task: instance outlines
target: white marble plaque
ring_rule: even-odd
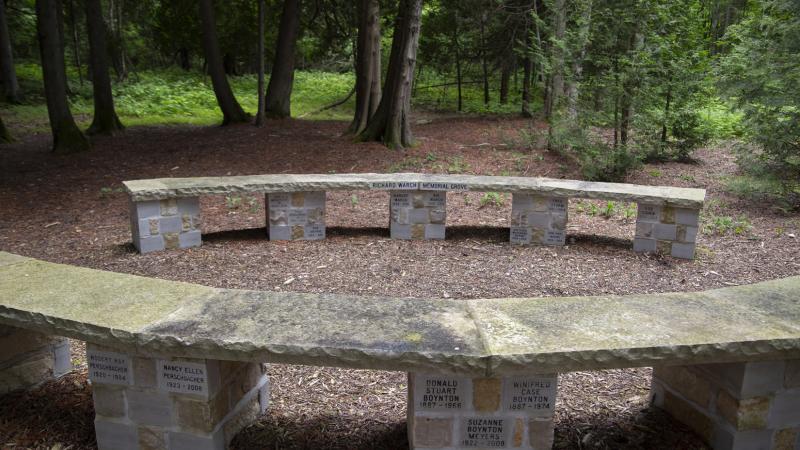
[[[564,245],[566,235],[565,231],[561,230],[555,230],[551,229],[549,230],[545,230],[544,236],[543,243],[547,245]]]
[[[461,446],[467,448],[505,448],[510,447],[509,439],[513,422],[512,418],[502,417],[493,417],[469,417],[461,419],[460,433],[460,437],[459,441]]]
[[[414,406],[417,411],[438,411],[459,410],[469,408],[472,403],[472,384],[470,379],[466,378],[436,375],[415,375],[414,384]]]
[[[443,207],[446,203],[446,192],[429,192],[425,199],[425,207]]]
[[[286,208],[290,207],[291,203],[291,195],[288,193],[272,193],[268,195],[268,201],[270,209],[277,208]]]
[[[512,377],[506,380],[504,384],[503,399],[504,408],[508,411],[523,412],[533,417],[549,417],[553,415],[556,397],[557,380],[556,376],[531,376],[527,377]]]
[[[179,362],[160,360],[158,362],[158,381],[159,389],[163,391],[186,394],[192,394],[204,396],[208,397],[208,384],[207,369],[206,365],[201,363]]]
[[[92,382],[96,383],[122,385],[133,385],[131,358],[127,355],[114,352],[107,352],[87,350],[88,374]]]

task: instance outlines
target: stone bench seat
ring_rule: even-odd
[[[267,223],[270,239],[323,239],[325,235],[325,192],[341,190],[381,190],[390,192],[390,231],[393,239],[445,239],[446,193],[471,191],[509,193],[513,194],[510,241],[517,244],[565,245],[568,198],[596,199],[639,204],[634,250],[644,252],[656,252],[687,259],[692,259],[706,190],[700,189],[525,177],[420,174],[412,173],[382,174],[294,174],[151,179],[123,182],[131,200],[131,220],[134,245],[143,253],[170,248],[198,246],[201,242],[199,223],[199,197],[203,195],[233,195],[249,193],[265,194]]]
[[[88,342],[90,378],[95,382],[96,424],[100,448],[152,448],[140,444],[143,435],[152,432],[174,443],[162,448],[224,448],[246,411],[252,416],[266,407],[263,362],[410,372],[409,424],[412,448],[548,448],[552,443],[552,417],[557,373],[569,371],[654,366],[653,402],[697,430],[715,448],[800,448],[800,277],[693,293],[557,298],[520,298],[467,300],[394,298],[230,290],[68,266],[0,253],[0,326],[38,335],[66,336]],[[496,431],[491,441],[472,441],[467,435],[486,426]],[[205,439],[209,446],[191,447],[197,439]],[[204,382],[191,383],[198,374],[207,374]],[[0,378],[9,365],[0,360]],[[9,355],[13,348],[0,348],[0,355]],[[137,444],[119,444],[135,436]]]

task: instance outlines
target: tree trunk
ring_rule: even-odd
[[[101,0],[85,0],[89,46],[90,65],[92,76],[92,81],[94,105],[94,116],[92,124],[87,131],[87,135],[100,134],[111,135],[124,129],[115,111],[107,58],[106,35],[106,28],[102,13]]]
[[[577,3],[581,9],[579,19],[577,34],[575,42],[575,46],[572,50],[571,65],[571,75],[567,83],[566,89],[567,105],[567,113],[569,118],[574,121],[578,116],[579,83],[582,77],[583,66],[591,23],[592,6],[592,0],[585,0],[585,1]]]
[[[487,53],[488,47],[485,36],[485,27],[487,19],[487,13],[483,12],[481,16],[480,27],[481,56],[482,68],[483,82],[484,104],[488,105],[490,101],[489,77],[488,68],[488,57]]]
[[[500,103],[504,105],[508,102],[509,87],[512,68],[512,63],[510,54],[508,55],[506,60],[503,61],[501,69],[501,79],[499,97],[500,95]]]
[[[111,40],[110,51],[112,58],[112,63],[117,76],[117,81],[123,81],[127,78],[128,72],[126,65],[126,58],[124,48],[122,28],[122,0],[109,0],[109,21],[108,21]]]
[[[18,82],[14,66],[12,50],[5,9],[5,2],[0,0],[0,79],[2,80],[4,91],[4,96],[7,101],[11,103],[19,103],[22,99],[21,91]]]
[[[553,114],[559,106],[560,100],[564,91],[564,53],[562,45],[565,36],[566,26],[566,0],[555,0],[554,5],[554,33],[553,37],[554,41],[551,47],[552,55],[550,88],[546,110],[546,115],[548,119],[552,119]]]
[[[390,148],[402,148],[411,146],[415,143],[410,127],[410,97],[419,38],[422,0],[400,0],[394,31],[392,46],[386,80],[383,91],[383,95],[377,110],[368,123],[367,127],[359,136],[359,140],[381,140]]]
[[[49,119],[53,137],[53,151],[59,153],[70,153],[88,150],[90,147],[89,142],[77,126],[70,111],[67,99],[67,85],[61,29],[61,18],[62,6],[60,0],[36,0],[37,28],[39,40],[45,94]]]
[[[529,118],[533,116],[530,109],[531,92],[530,92],[532,77],[532,63],[531,56],[532,38],[530,26],[531,16],[533,9],[533,4],[531,3],[525,12],[523,32],[524,34],[524,56],[522,61],[523,67],[522,106],[521,113],[523,117]]]
[[[216,34],[212,0],[200,0],[199,5],[201,24],[203,32],[203,45],[208,68],[216,98],[223,115],[223,125],[245,122],[249,121],[249,116],[243,110],[237,101],[228,82],[225,72]]]
[[[356,100],[354,117],[348,129],[348,133],[357,135],[365,129],[370,118],[376,112],[381,96],[381,72],[380,13],[380,5],[378,0],[359,0],[358,6],[359,22],[356,63]]]
[[[633,116],[634,98],[638,84],[635,77],[629,73],[625,78],[622,84],[622,95],[620,107],[621,111],[620,132],[620,142],[622,146],[626,146],[628,142],[630,128]],[[640,50],[644,43],[644,35],[637,28],[633,35],[633,41],[630,47],[634,55],[632,59],[635,61],[636,57],[636,52]],[[628,71],[637,70],[629,67]]]
[[[457,111],[460,112],[463,110],[463,82],[462,67],[460,50],[456,42],[456,55],[455,53],[456,61],[457,90]]]
[[[661,133],[661,140],[662,144],[666,145],[667,141],[669,118],[671,102],[672,90],[672,76],[670,75],[667,81],[667,88],[665,101],[664,116]]]
[[[83,86],[83,82],[82,65],[80,57],[78,33],[75,16],[74,7],[74,0],[69,0],[68,6],[70,25],[73,43],[73,53],[75,66],[78,74],[80,86]]]
[[[179,64],[182,69],[188,72],[191,68],[189,49],[185,47],[181,47],[178,51]]]
[[[11,136],[2,119],[2,116],[0,116],[0,143],[8,143],[13,142],[13,138]]]
[[[264,46],[265,30],[265,0],[258,0],[258,18],[259,22],[258,27],[258,59],[257,63],[258,69],[258,106],[255,121],[255,125],[259,127],[263,126],[265,118],[264,107],[265,100],[264,95],[265,66],[264,61],[264,57],[265,50]]]
[[[274,61],[265,99],[265,113],[271,118],[288,118],[291,114],[291,96],[293,85],[296,43],[299,30],[300,0],[285,0],[281,20]]]

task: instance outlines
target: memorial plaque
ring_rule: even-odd
[[[456,377],[436,375],[415,375],[414,384],[414,406],[417,411],[448,411],[466,409],[472,402],[472,384],[470,379]]]
[[[443,207],[446,203],[446,192],[430,192],[427,196],[424,203],[425,207]]]
[[[208,397],[208,381],[206,365],[201,363],[179,362],[160,360],[158,362],[158,381],[159,389],[163,391],[186,394],[192,394],[204,396]]]
[[[291,204],[291,195],[288,193],[272,193],[268,195],[269,209],[278,208],[289,208]]]
[[[567,199],[563,198],[551,198],[549,204],[549,211],[554,212],[566,212],[568,203]]]
[[[530,243],[531,239],[531,235],[529,227],[510,227],[510,242],[518,244],[526,244]]]
[[[376,190],[416,190],[420,187],[418,182],[372,182],[369,188]]]
[[[655,221],[659,221],[660,207],[655,205],[643,204],[638,204],[638,210],[637,219],[640,220]]]
[[[297,208],[293,208],[289,210],[288,217],[288,223],[291,227],[291,225],[305,225],[308,221],[308,215],[305,209]]]
[[[551,230],[545,230],[544,236],[543,243],[547,245],[564,245],[566,235],[565,231],[561,230]]]
[[[304,227],[305,239],[312,240],[319,240],[325,238],[325,226],[317,224],[309,224]]]
[[[523,412],[532,417],[551,417],[554,411],[556,396],[557,380],[557,376],[529,376],[527,377],[512,377],[506,380],[504,384],[503,401],[504,408],[508,411],[519,412]]]
[[[470,417],[461,419],[460,436],[460,446],[468,448],[505,448],[510,447],[509,437],[513,423],[512,418],[502,417]]]
[[[410,208],[412,205],[411,193],[407,192],[391,192],[391,208]]]
[[[114,352],[107,352],[88,350],[87,352],[88,372],[90,380],[95,383],[122,385],[133,385],[131,359],[128,355]]]
[[[448,190],[451,191],[468,191],[470,187],[466,184],[462,183],[448,183]]]
[[[436,191],[447,191],[449,187],[449,183],[445,182],[422,182],[419,190]]]

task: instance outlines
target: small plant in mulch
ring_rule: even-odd
[[[496,207],[500,207],[504,206],[505,202],[505,194],[501,194],[496,192],[487,192],[481,197],[480,202],[480,208],[482,208],[490,205]]]

